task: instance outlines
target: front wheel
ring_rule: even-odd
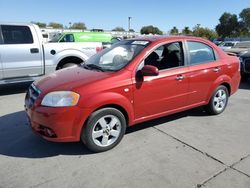
[[[222,85],[218,87],[213,94],[207,106],[205,106],[205,110],[210,114],[212,115],[216,115],[222,113],[225,109],[227,105],[229,96],[228,89],[224,86]]]
[[[119,110],[112,108],[104,108],[102,109],[95,111],[97,112],[92,113],[84,127],[82,131],[81,138],[83,142],[89,150],[90,150],[94,152],[101,152],[106,151],[116,146],[121,140],[125,133],[126,127],[126,121],[124,116]]]

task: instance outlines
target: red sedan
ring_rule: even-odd
[[[211,42],[200,38],[179,36],[181,37],[157,37],[141,38],[121,41],[93,56],[86,62],[80,66],[61,70],[44,77],[31,85],[25,99],[25,107],[32,129],[47,140],[62,142],[81,141],[91,150],[97,152],[109,150],[118,144],[121,140],[127,127],[138,123],[204,105],[206,110],[210,114],[221,114],[227,106],[229,96],[237,91],[240,80],[240,67],[238,58],[228,55]]]

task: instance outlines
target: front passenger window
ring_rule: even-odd
[[[156,67],[160,70],[163,70],[177,67],[182,66],[184,65],[184,61],[182,43],[180,42],[173,42],[175,43],[171,43],[165,44],[159,47],[150,54],[144,61],[145,65],[152,65]]]

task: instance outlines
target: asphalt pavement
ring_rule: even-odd
[[[121,143],[112,150],[102,153],[92,153],[87,150],[82,143],[55,143],[46,141],[34,134],[28,126],[23,106],[24,102],[25,91],[30,83],[5,86],[0,86],[0,188],[45,187],[61,188],[68,187],[91,188],[104,187],[111,188],[116,187],[141,188],[163,187],[176,188],[194,187],[209,188],[250,188],[250,82],[240,85],[238,92],[230,97],[227,109],[221,114],[217,116],[210,116],[205,113],[202,108],[198,108],[136,125],[128,129]]]

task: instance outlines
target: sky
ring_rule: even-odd
[[[168,32],[175,25],[180,31],[186,26],[192,29],[195,25],[199,24],[203,27],[214,29],[219,22],[220,16],[225,12],[227,12],[238,15],[244,8],[250,8],[250,0],[170,0],[125,0],[121,1],[117,0],[68,0],[14,0],[0,0],[0,22],[29,22],[33,21],[46,23],[53,22],[58,22],[69,27],[69,23],[80,22],[84,22],[88,29],[99,28],[106,30],[111,30],[118,26],[128,29],[128,17],[131,17],[131,28],[139,32],[142,26],[152,25],[158,27],[161,31]]]

